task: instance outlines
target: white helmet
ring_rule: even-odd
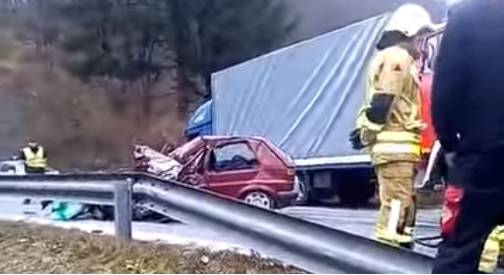
[[[414,4],[405,4],[396,10],[393,14],[390,20],[386,26],[383,32],[388,32],[397,31],[403,34],[407,37],[412,37],[418,34],[421,30],[426,29],[434,29],[435,25],[434,25],[428,12],[422,7],[418,5]]]

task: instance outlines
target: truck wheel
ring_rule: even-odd
[[[248,204],[258,207],[268,209],[273,209],[274,207],[274,201],[269,194],[266,193],[262,191],[254,191],[247,193],[244,198],[244,201]]]
[[[303,205],[307,204],[309,198],[309,194],[308,187],[305,182],[303,178],[304,177],[296,176],[295,181],[295,185],[296,185],[295,189],[298,191],[298,195],[294,201],[294,205],[300,206]]]
[[[367,205],[372,198],[373,198],[375,194],[376,186],[370,182],[371,183],[353,183],[341,184],[338,189],[338,195],[342,204],[354,207],[360,206]]]

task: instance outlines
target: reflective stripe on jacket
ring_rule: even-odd
[[[486,273],[491,273],[495,272],[498,266],[499,258],[502,252],[502,248],[504,240],[504,226],[498,226],[490,235],[487,240],[485,244],[484,249],[481,256],[479,268],[479,271]]]
[[[46,168],[47,164],[47,161],[45,157],[44,150],[41,146],[39,146],[37,152],[34,153],[31,148],[27,147],[23,149],[23,154],[24,152],[26,166],[32,168]]]
[[[420,156],[420,135],[418,134],[407,132],[401,132],[386,131],[376,134],[376,140],[375,145],[373,145],[371,151],[375,154],[412,154]]]

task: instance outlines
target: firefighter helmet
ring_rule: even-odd
[[[405,4],[399,8],[393,13],[391,18],[385,28],[384,32],[391,32],[396,31],[401,33],[407,37],[412,37],[416,35],[421,31],[425,29],[429,29],[433,30],[435,26],[432,21],[430,14],[422,7],[418,5],[414,4]]]

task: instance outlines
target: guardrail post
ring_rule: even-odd
[[[127,182],[118,184],[115,185],[114,195],[115,233],[116,237],[124,241],[128,241],[132,239],[132,189],[133,179],[127,179]]]

